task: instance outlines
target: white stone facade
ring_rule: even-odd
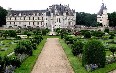
[[[9,28],[28,28],[30,27],[35,28],[39,27],[37,28],[48,28],[52,30],[52,29],[59,28],[67,28],[69,27],[73,29],[73,27],[76,23],[76,14],[75,10],[69,8],[69,5],[61,5],[61,4],[59,5],[55,4],[57,5],[48,6],[50,7],[45,10],[20,10],[16,11],[18,10],[13,10],[9,9],[8,12],[8,14],[6,18],[6,26],[4,27]]]
[[[104,4],[103,2],[100,10],[97,15],[97,22],[101,23],[103,27],[109,27],[109,22],[108,18],[107,9],[105,5]]]

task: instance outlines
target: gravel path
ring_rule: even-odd
[[[74,73],[74,72],[71,66],[70,65],[70,64],[67,58],[65,53],[64,52],[64,51],[59,42],[59,39],[57,38],[48,38],[46,43],[45,44],[41,53],[38,58],[38,60],[37,60],[35,65],[31,73]]]
[[[116,70],[112,71],[108,73],[116,73]]]

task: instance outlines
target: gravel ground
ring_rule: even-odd
[[[116,70],[112,71],[108,73],[116,73]]]
[[[65,53],[64,52],[64,51],[59,42],[59,39],[57,38],[48,38],[46,43],[45,44],[41,53],[38,58],[34,67],[31,73],[74,73],[74,72],[71,66],[70,65],[70,64],[67,58]]]

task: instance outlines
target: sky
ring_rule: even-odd
[[[41,10],[46,9],[50,6],[54,4],[57,4],[68,5],[68,3],[71,9],[75,9],[76,12],[80,12],[93,13],[97,13],[99,11],[102,4],[102,0],[0,0],[0,6],[1,6],[6,9],[11,8],[13,9],[11,10]],[[116,0],[104,0],[103,1],[106,5],[108,10],[108,14],[109,13],[116,11]]]

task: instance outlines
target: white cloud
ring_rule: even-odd
[[[51,5],[54,4],[64,4],[62,5],[66,4],[65,5],[69,4],[71,9],[74,9],[78,12],[82,12],[93,13],[97,13],[99,11],[102,1],[103,0],[0,0],[0,6],[5,7],[3,8],[8,9],[8,7],[10,7],[14,10],[38,10],[45,9]],[[104,0],[105,4],[106,3],[108,10],[108,12],[111,12],[116,11],[116,4],[115,6],[116,0]]]

